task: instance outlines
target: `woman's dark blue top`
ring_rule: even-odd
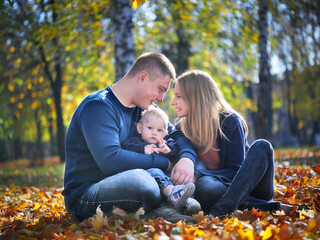
[[[214,176],[222,180],[225,184],[230,184],[243,162],[245,158],[247,152],[249,148],[245,132],[245,128],[239,116],[235,114],[220,114],[220,125],[223,132],[226,138],[225,138],[218,134],[217,141],[217,147],[219,150],[220,165],[220,169],[216,170],[200,169],[194,169],[198,179],[203,176]]]

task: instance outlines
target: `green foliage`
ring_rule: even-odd
[[[41,123],[42,141],[48,141],[56,131],[56,115],[55,102],[52,92],[52,83],[46,73],[46,62],[50,71],[55,78],[55,63],[58,56],[61,63],[63,84],[61,88],[64,126],[67,126],[76,107],[84,97],[93,91],[104,88],[114,82],[114,77],[112,4],[106,0],[77,1],[55,0],[52,4],[46,1],[28,1],[23,5],[15,1],[7,0],[0,3],[0,74],[0,108],[0,139],[12,139],[17,138],[28,141],[36,141],[37,135],[36,123]],[[257,109],[256,98],[250,100],[246,97],[245,90],[249,83],[253,85],[258,82],[258,4],[257,0],[243,1],[227,1],[217,0],[207,1],[174,0],[162,1],[147,1],[134,11],[134,31],[136,51],[137,56],[146,51],[159,51],[165,53],[174,63],[177,69],[181,60],[187,60],[188,68],[204,70],[211,74],[218,83],[225,97],[235,109],[244,114],[249,110],[254,113]],[[319,32],[319,18],[312,2],[306,1],[271,1],[270,8],[272,15],[270,33],[270,55],[275,55],[286,64],[290,75],[290,86],[286,86],[284,90],[273,94],[274,109],[279,110],[285,106],[289,94],[293,103],[288,108],[297,121],[297,127],[310,126],[319,118],[319,64],[319,46],[317,39]],[[173,95],[170,89],[165,102],[159,105],[168,111],[171,121],[176,117],[174,108],[170,104]],[[185,47],[181,48],[182,42]]]

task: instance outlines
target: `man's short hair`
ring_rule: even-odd
[[[164,75],[169,75],[172,80],[176,79],[176,74],[175,69],[173,65],[169,59],[164,55],[160,53],[156,52],[149,52],[142,54],[136,61],[133,66],[128,73],[128,76],[133,76],[144,70],[146,70],[150,75],[154,72],[158,72],[159,71]]]

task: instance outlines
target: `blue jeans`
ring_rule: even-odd
[[[136,212],[141,207],[143,207],[146,213],[156,208],[161,204],[162,200],[159,187],[157,183],[151,175],[147,171],[140,169],[136,169],[134,170],[129,170],[106,178],[92,185],[75,204],[71,209],[67,209],[69,213],[75,221],[80,222],[90,217],[96,213],[96,209],[100,205],[102,211],[108,216],[112,215],[113,208],[114,206],[122,209],[128,212]]]
[[[150,168],[152,169],[148,169],[147,171],[156,181],[157,182],[161,192],[169,185],[173,185],[171,181],[171,178],[164,173],[161,169],[155,168]]]
[[[265,140],[257,140],[252,145],[248,151],[243,163],[231,183],[227,183],[223,182],[218,178],[211,176],[206,176],[202,177],[196,181],[196,186],[195,197],[200,203],[204,211],[214,216],[222,216],[231,213],[237,209],[250,209],[254,207],[263,211],[267,211],[278,210],[280,207],[280,203],[272,200],[274,193],[274,170],[273,149],[270,143]]]

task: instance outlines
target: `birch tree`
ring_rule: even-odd
[[[135,61],[135,46],[133,36],[132,8],[129,5],[131,0],[114,0],[114,4],[115,10],[113,18],[114,24],[114,44],[115,66],[115,77],[116,81],[120,80],[131,68]]]
[[[259,18],[258,22],[259,36],[259,51],[260,55],[259,62],[259,81],[258,104],[258,108],[256,134],[257,138],[269,139],[271,134],[271,118],[272,110],[271,87],[271,79],[267,47],[268,41],[268,24],[267,20],[268,6],[268,0],[259,0]]]

